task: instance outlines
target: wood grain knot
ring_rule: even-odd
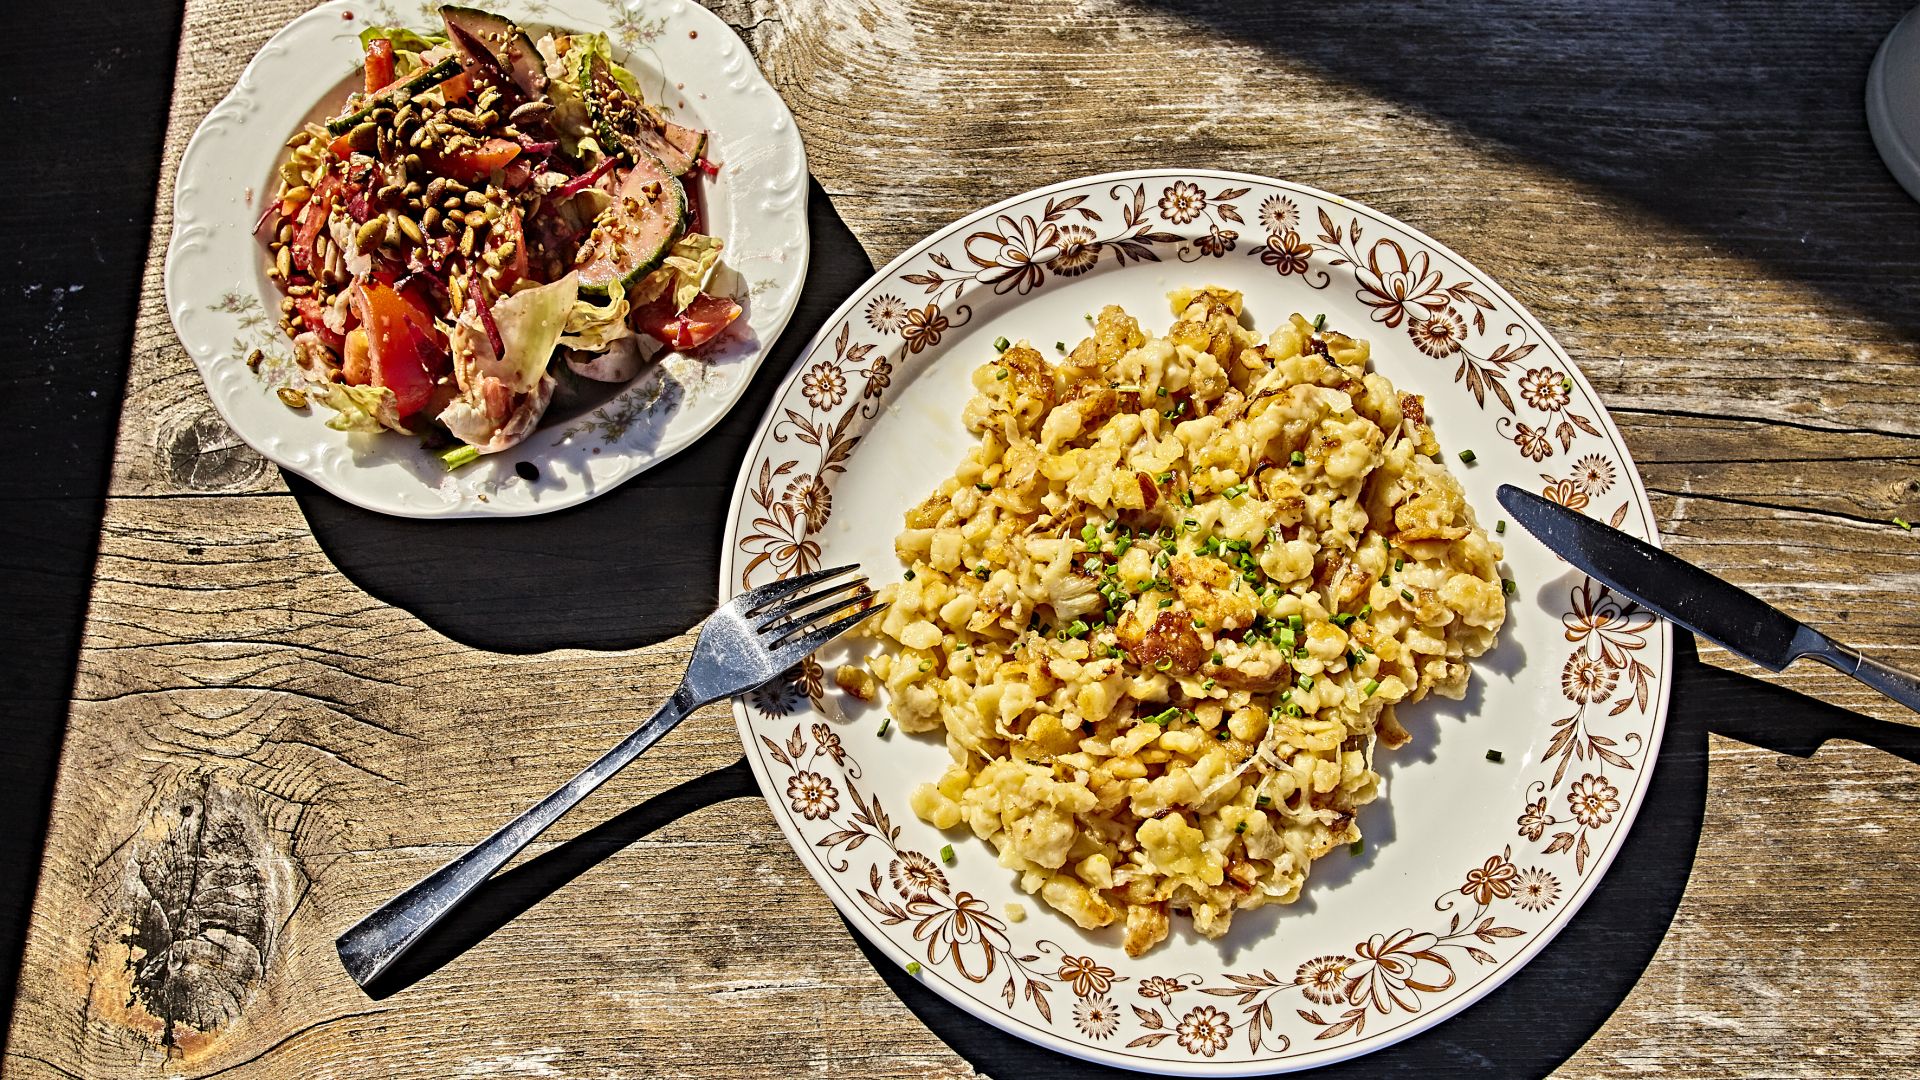
[[[157,801],[145,827],[125,848],[115,903],[118,943],[126,949],[124,966],[113,972],[95,970],[95,978],[112,986],[121,1002],[116,1019],[173,1052],[194,1058],[214,1046],[218,1031],[238,1017],[264,979],[273,960],[276,933],[292,909],[299,873],[279,848],[259,808],[245,794],[210,777],[200,777]]]
[[[249,485],[265,471],[268,462],[249,447],[217,416],[202,412],[195,415],[183,425],[175,427],[161,435],[169,474],[177,485],[197,491],[214,491],[238,489]]]

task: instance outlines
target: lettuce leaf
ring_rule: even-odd
[[[614,294],[602,305],[597,305],[584,296],[577,298],[567,318],[559,344],[569,347],[594,352],[604,351],[615,341],[634,335],[626,321],[631,308],[625,294]]]
[[[372,41],[383,38],[393,42],[397,61],[396,74],[402,77],[409,75],[423,67],[420,55],[438,46],[446,44],[448,40],[445,36],[434,34],[424,34],[402,27],[369,26],[359,34],[359,41],[363,52]]]
[[[671,290],[676,312],[684,311],[707,286],[718,266],[723,241],[718,237],[697,233],[687,233],[674,242],[661,267],[648,275],[632,288],[633,304],[642,305],[653,302]]]
[[[578,299],[578,278],[576,273],[570,273],[554,282],[517,291],[495,303],[492,312],[504,349],[497,377],[516,393],[530,392],[542,377]]]
[[[404,433],[409,432],[400,420],[393,391],[383,387],[327,383],[306,388],[309,398],[334,410],[337,414],[326,421],[326,426],[335,430],[351,432],[377,432],[384,429]]]

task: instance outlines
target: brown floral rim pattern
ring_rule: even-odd
[[[1339,951],[1322,947],[1279,969],[1125,975],[1048,937],[1022,937],[927,853],[905,845],[889,811],[861,785],[862,764],[820,712],[825,676],[815,663],[753,696],[738,712],[754,763],[793,836],[856,926],[916,957],[926,977],[969,1008],[997,999],[1010,1026],[1116,1060],[1273,1063],[1395,1032],[1449,1010],[1549,937],[1593,884],[1628,819],[1664,718],[1665,628],[1644,611],[1584,578],[1566,593],[1560,616],[1568,645],[1558,683],[1565,715],[1543,720],[1553,731],[1513,822],[1516,841],[1460,870],[1459,885],[1434,898],[1430,920],[1379,930]],[[729,593],[820,566],[820,536],[833,512],[833,484],[886,403],[898,370],[975,316],[963,297],[982,289],[1017,298],[1100,265],[1249,257],[1318,291],[1347,279],[1378,325],[1403,332],[1424,356],[1455,361],[1453,377],[1483,410],[1495,400],[1494,427],[1530,465],[1565,454],[1565,470],[1539,474],[1544,496],[1646,535],[1649,519],[1625,450],[1593,418],[1601,411],[1566,357],[1520,308],[1444,248],[1369,210],[1293,184],[1200,174],[1062,184],[977,216],[981,227],[937,236],[844,308],[787,384],[749,458],[727,558]],[[1264,239],[1241,247],[1247,212]],[[1312,239],[1302,239],[1303,207],[1318,221]],[[765,732],[800,717],[781,740]]]

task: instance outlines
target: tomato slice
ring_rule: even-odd
[[[417,412],[432,399],[434,382],[446,364],[446,355],[433,348],[430,338],[416,325],[417,309],[389,286],[378,282],[366,282],[361,285],[361,309],[365,316],[370,374],[373,385],[387,388],[394,393],[397,411],[404,417]]]
[[[713,339],[739,316],[742,310],[736,302],[728,298],[701,293],[684,311],[675,313],[672,295],[667,295],[636,310],[633,317],[636,328],[674,349],[684,351],[698,348]]]
[[[496,137],[485,139],[479,146],[436,155],[432,163],[434,170],[464,183],[471,183],[488,177],[494,170],[503,168],[522,151],[521,145],[511,140]]]
[[[378,38],[368,43],[364,68],[366,93],[371,94],[388,86],[395,79],[395,51],[391,40]]]
[[[326,326],[324,319],[324,307],[320,301],[309,296],[294,299],[295,310],[301,315],[304,325],[339,356],[344,346],[344,337]]]
[[[300,269],[310,274],[318,272],[313,259],[315,241],[325,227],[335,199],[341,187],[340,181],[330,171],[314,189],[301,212],[293,241],[292,261]]]

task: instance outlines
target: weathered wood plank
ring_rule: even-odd
[[[319,544],[278,474],[223,433],[167,321],[150,259],[97,576],[20,996],[1,1070],[9,1077],[238,1076],[970,1076],[971,1068],[904,1007],[870,967],[734,769],[740,751],[723,708],[704,710],[521,860],[493,901],[500,927],[402,993],[370,1001],[341,972],[330,943],[354,919],[561,779],[645,715],[677,674],[689,637],[621,654],[573,649],[510,656],[464,646],[353,584]],[[1525,15],[1378,2],[1313,14],[1241,5],[759,0],[716,5],[744,34],[797,115],[818,180],[875,263],[979,204],[1071,175],[1144,165],[1221,165],[1295,178],[1369,202],[1437,236],[1505,284],[1563,340],[1614,408],[1674,550],[1889,659],[1920,665],[1920,540],[1885,523],[1920,519],[1920,214],[1865,155],[1857,98],[1867,56],[1900,5],[1836,12],[1785,0],[1740,18],[1625,2],[1603,19],[1570,1],[1528,6]],[[1804,761],[1716,738],[1699,853],[1677,917],[1635,991],[1558,1076],[1896,1076],[1920,1055],[1914,945],[1897,931],[1920,899],[1916,767],[1884,752],[1842,743]],[[165,166],[261,41],[301,4],[189,3]],[[225,947],[184,1002],[131,958],[168,936],[139,913],[165,899],[183,849],[221,876]],[[1870,715],[1911,719],[1823,668],[1765,678]],[[723,470],[688,475],[687,494],[717,503],[731,484]],[[1478,1065],[1436,1060],[1429,1075],[1466,1075]],[[154,235],[170,227],[166,184]],[[1819,16],[1818,48],[1798,27]],[[170,1014],[177,1048],[159,1047]]]

